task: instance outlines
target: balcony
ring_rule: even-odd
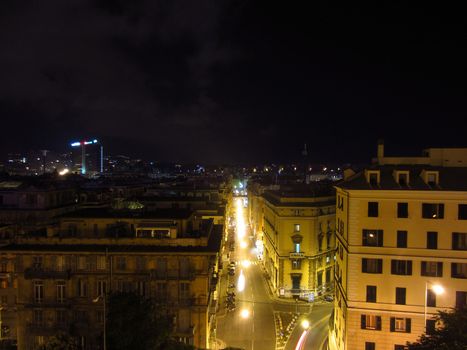
[[[289,255],[289,259],[304,259],[305,257],[305,253],[303,252],[290,252]]]
[[[176,270],[162,270],[152,269],[154,270],[150,270],[150,279],[155,280],[194,280],[196,275],[196,271],[194,269],[190,269],[186,271]]]
[[[66,322],[61,323],[59,322],[43,322],[39,323],[35,322],[29,322],[31,323],[27,323],[26,330],[32,334],[50,335],[54,335],[59,331],[65,332],[69,332],[70,328],[70,323]]]
[[[71,270],[59,271],[42,268],[27,268],[24,272],[24,278],[27,279],[56,279],[69,280],[71,277]]]
[[[37,300],[31,300],[23,305],[27,308],[35,308],[39,307],[44,308],[68,308],[72,305],[72,300],[68,299],[64,299],[63,301],[57,301],[56,298],[43,298],[45,299]]]

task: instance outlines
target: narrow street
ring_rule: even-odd
[[[311,324],[306,332],[306,338],[302,340],[302,345],[300,349],[320,350],[326,338],[329,315],[333,305],[329,303],[313,305],[302,301],[296,302],[292,300],[275,298],[270,294],[261,264],[257,259],[253,241],[246,223],[246,209],[242,196],[234,200],[235,213],[228,214],[235,216],[235,222],[231,230],[226,246],[227,251],[232,244],[229,260],[224,261],[224,267],[221,274],[220,299],[220,306],[217,318],[217,329],[218,349],[229,347],[248,350],[290,350],[295,349],[304,330],[300,323],[306,318]],[[235,293],[235,309],[230,311],[227,307],[227,291]],[[229,273],[229,265],[231,261],[235,263],[234,273]]]

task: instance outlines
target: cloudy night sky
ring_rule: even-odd
[[[467,43],[465,12],[460,9],[411,5],[406,2],[357,8],[353,1],[344,6],[328,1],[311,2],[191,0],[97,0],[53,0],[41,1],[1,0],[0,6],[0,149],[2,153],[35,149],[65,150],[70,141],[91,138],[101,139],[106,151],[112,154],[126,154],[153,160],[215,162],[228,163],[241,162],[292,161],[299,158],[304,142],[308,144],[311,161],[368,161],[376,152],[377,138],[385,138],[387,152],[402,155],[418,155],[425,147],[466,147]]]

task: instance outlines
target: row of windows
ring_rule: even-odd
[[[142,296],[147,296],[147,290],[148,286],[146,281],[135,281],[116,280],[114,283],[115,290],[121,292],[135,292]],[[76,296],[81,297],[93,297],[96,295],[104,295],[107,291],[107,281],[103,280],[97,281],[96,288],[96,294],[92,296],[89,289],[90,284],[87,280],[79,279],[76,285]],[[44,302],[45,295],[44,282],[42,281],[34,281],[33,286],[34,303],[40,303]],[[57,281],[55,287],[55,300],[60,303],[65,302],[67,297],[67,290],[65,281]],[[179,284],[178,293],[180,299],[187,299],[190,295],[190,283],[183,282]],[[167,296],[167,283],[157,283],[156,286],[155,294],[159,296]]]
[[[362,229],[362,245],[365,246],[384,247],[384,231],[380,229]],[[467,233],[456,232],[452,232],[452,242],[451,246],[453,250],[467,250]],[[438,232],[432,231],[428,231],[426,234],[426,249],[438,249]],[[397,230],[397,248],[407,248],[407,244],[408,232],[405,230]]]
[[[55,271],[78,270],[84,271],[105,270],[109,267],[111,259],[103,255],[93,256],[67,256],[59,255],[50,257],[50,266]],[[129,269],[129,262],[130,258],[123,256],[114,257],[114,264],[112,265],[114,269],[123,271]],[[146,270],[151,259],[139,256],[134,259],[134,268],[137,270]],[[33,256],[31,268],[36,269],[41,269],[45,268],[45,256]],[[168,260],[164,258],[157,258],[155,261],[158,268],[159,269],[167,270]],[[180,267],[180,269],[187,269],[190,263],[188,258],[182,258],[176,262],[176,267]]]
[[[410,323],[411,323],[410,319],[404,318],[394,318],[396,317],[390,319],[390,329],[394,329],[393,332],[403,332],[404,326],[405,321],[405,329],[410,328]],[[434,333],[436,326],[436,320],[430,319],[426,321],[426,334],[430,335]],[[365,342],[365,350],[376,350],[376,342]],[[409,348],[405,345],[398,345],[394,345],[394,350],[406,350]],[[407,327],[407,320],[409,320],[409,327]],[[375,316],[378,317],[380,316]],[[364,328],[367,329],[369,328]]]
[[[400,287],[396,287],[395,292],[395,304],[406,305],[406,288]],[[366,302],[377,303],[377,286],[367,285],[366,288]],[[460,308],[467,307],[467,291],[456,291],[456,307]],[[426,306],[431,307],[436,307],[436,293],[431,289],[427,289],[426,302]]]
[[[422,203],[422,218],[429,219],[444,219],[444,203]],[[409,210],[408,203],[404,202],[398,202],[397,205],[397,218],[409,218]],[[379,217],[379,202],[368,202],[368,217]],[[460,220],[467,220],[467,204],[458,204],[458,213],[457,218]]]
[[[398,332],[411,333],[411,319],[407,318],[391,317],[390,319],[389,330],[392,332]],[[382,330],[382,323],[381,316],[373,315],[367,315],[361,314],[361,329],[372,330]]]
[[[421,276],[439,277],[443,276],[443,262],[427,261],[421,261]],[[362,272],[365,273],[379,274],[383,273],[383,259],[369,258],[362,258]],[[391,274],[396,275],[412,275],[412,260],[397,260],[391,259]],[[451,278],[467,278],[467,263],[451,263]]]

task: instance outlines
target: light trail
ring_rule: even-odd
[[[303,350],[303,347],[305,343],[306,338],[308,334],[308,330],[304,330],[296,346],[295,350]]]

